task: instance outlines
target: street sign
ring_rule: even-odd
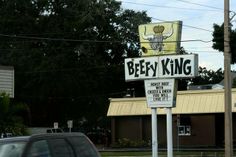
[[[58,129],[58,125],[59,126],[58,122],[54,122],[54,129]]]
[[[68,120],[67,122],[68,128],[72,128],[73,126],[73,120]]]
[[[148,107],[154,108],[161,107],[175,107],[175,100],[176,90],[175,79],[153,79],[149,80],[145,80],[145,90]]]
[[[158,78],[190,78],[194,77],[198,75],[198,55],[196,54],[192,54],[188,55],[177,55],[155,56],[150,57],[134,58],[129,58],[125,59],[125,77],[126,81],[142,80]]]
[[[182,55],[172,55],[175,54],[179,54],[181,37],[182,25],[182,21],[171,21],[173,22],[168,22],[145,24],[139,26],[139,33],[140,43],[142,51],[142,58],[129,58],[125,59],[125,80],[127,81],[144,80],[145,84],[145,90],[148,107],[150,107],[152,111],[152,156],[157,157],[158,150],[157,139],[157,116],[156,109],[159,107],[165,107],[167,111],[167,141],[168,157],[173,157],[173,148],[172,125],[172,117],[171,108],[175,107],[176,99],[177,85],[175,78],[192,78],[198,75],[198,54]]]

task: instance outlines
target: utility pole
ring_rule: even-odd
[[[225,157],[233,157],[233,152],[232,133],[232,97],[231,84],[232,86],[231,79],[231,70],[230,65],[231,61],[230,46],[230,34],[229,15],[229,0],[224,0],[224,86],[225,106]]]

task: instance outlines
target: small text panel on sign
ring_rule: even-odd
[[[175,79],[153,79],[149,80],[145,80],[145,90],[148,107],[169,107],[174,107],[175,105],[174,98],[176,91]]]

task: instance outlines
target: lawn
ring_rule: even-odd
[[[174,152],[174,156],[177,157],[222,157],[224,156],[224,152],[211,152],[203,151],[205,152],[198,151],[194,152],[184,151],[180,152],[182,151],[178,152]],[[129,156],[136,157],[142,156],[149,157],[147,156],[151,157],[152,156],[152,152],[150,151],[139,152],[135,151],[123,152],[124,151],[107,152],[103,151],[105,152],[100,152],[101,156],[104,157],[120,157],[125,156],[125,157]],[[158,156],[163,157],[167,156],[167,153],[163,151],[159,152],[158,151]]]

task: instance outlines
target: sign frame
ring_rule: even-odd
[[[125,80],[127,81],[144,80],[148,79],[167,78],[192,78],[198,75],[198,54],[189,54],[187,55],[174,55],[156,56],[137,58],[129,58],[125,59],[125,67],[124,65],[125,71]]]

